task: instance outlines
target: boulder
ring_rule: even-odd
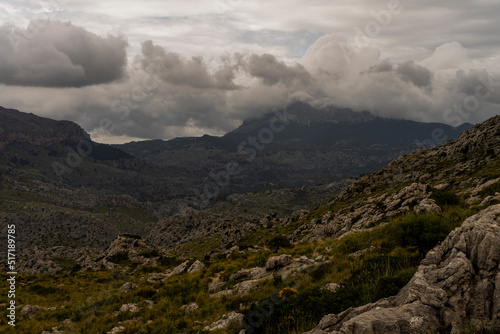
[[[339,314],[326,315],[315,328],[307,333],[312,334],[332,333],[339,334],[426,333],[445,333],[460,334],[470,325],[484,324],[488,326],[499,322],[500,315],[500,204],[489,207],[465,220],[462,226],[452,231],[444,241],[429,252],[408,284],[395,296],[364,306],[349,309]]]
[[[265,265],[265,269],[268,271],[275,270],[286,266],[290,264],[293,260],[292,256],[287,254],[282,254],[282,255],[270,257],[267,261]]]
[[[427,198],[420,201],[420,203],[413,210],[417,213],[436,213],[441,211],[441,209],[435,202],[435,201],[429,198]]]

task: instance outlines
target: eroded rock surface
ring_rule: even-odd
[[[444,332],[454,334],[462,333],[467,325],[490,324],[500,321],[500,205],[494,205],[469,218],[458,228],[451,232],[444,242],[430,251],[407,286],[403,288],[397,296],[381,300],[375,303],[353,309],[349,309],[339,314],[325,316],[315,328],[307,333],[311,334],[332,333],[339,334],[420,333],[439,333]]]

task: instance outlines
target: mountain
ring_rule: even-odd
[[[20,280],[23,284],[19,299],[20,321],[15,331],[23,333],[48,331],[102,333],[178,333],[201,332],[226,333],[401,333],[499,333],[500,297],[498,284],[500,257],[500,115],[475,126],[437,148],[419,149],[390,163],[378,171],[359,177],[332,199],[314,209],[298,211],[285,218],[271,213],[259,219],[243,217],[232,212],[186,209],[170,217],[150,221],[150,232],[143,237],[129,234],[117,236],[107,242],[101,240],[91,247],[53,245],[49,236],[45,236],[47,244],[24,248],[19,257]],[[33,200],[23,202],[10,197],[8,205],[2,204],[2,222],[13,222],[13,214],[19,215],[16,226],[32,215],[32,230],[19,233],[24,238],[43,233],[42,225],[61,220],[81,210],[65,209],[57,215],[54,205]],[[100,234],[111,235],[109,230],[100,231],[91,224],[103,227],[111,218],[144,217],[145,211],[139,213],[130,198],[122,198],[122,204],[102,211],[87,210],[89,220],[65,223],[57,241],[66,233],[75,242],[80,242],[75,225],[88,225],[92,240]],[[49,210],[49,215],[42,219],[42,210]],[[93,221],[92,216],[99,217],[104,223]],[[57,234],[58,229],[50,229],[50,236]],[[122,211],[125,205],[130,205],[130,212]],[[5,234],[7,224],[2,224],[1,232]],[[256,196],[266,198],[267,192]],[[7,327],[4,318],[0,326]]]
[[[145,160],[149,164],[173,175],[178,175],[197,192],[197,201],[208,205],[215,196],[214,191],[223,196],[234,193],[326,184],[373,171],[401,156],[409,153],[421,145],[439,145],[448,140],[457,138],[462,131],[469,129],[472,125],[464,124],[457,129],[440,123],[423,123],[377,117],[367,112],[355,112],[351,110],[334,108],[318,109],[303,103],[296,103],[282,110],[267,114],[260,118],[245,121],[239,128],[221,137],[178,138],[167,141],[157,140],[137,142],[113,146]],[[236,169],[229,175],[228,169]],[[212,183],[218,183],[215,191]]]

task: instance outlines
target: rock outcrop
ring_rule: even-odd
[[[246,235],[251,230],[255,229],[259,226],[253,222],[248,222],[245,218],[228,213],[224,214],[217,214],[206,211],[200,211],[190,208],[188,208],[171,217],[165,219],[158,222],[151,232],[147,239],[152,243],[168,249],[173,249],[179,245],[197,240],[202,240],[208,236],[217,236],[220,240],[219,244],[224,245],[235,243]]]
[[[338,334],[370,334],[407,333],[411,334],[430,333],[444,333],[459,334],[468,326],[483,324],[494,326],[500,319],[500,205],[494,205],[469,218],[458,228],[451,232],[444,241],[429,252],[410,281],[397,296],[384,299],[377,302],[353,309],[349,309],[339,314],[325,316],[317,327],[306,333],[311,334],[333,333]]]
[[[233,311],[227,314],[224,314],[221,318],[221,319],[204,328],[205,331],[212,331],[225,329],[234,323],[242,323],[244,318],[244,315]]]

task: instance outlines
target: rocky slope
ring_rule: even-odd
[[[339,334],[426,333],[443,333],[460,334],[470,325],[489,324],[497,324],[500,319],[500,205],[494,205],[469,218],[458,228],[453,231],[444,241],[429,252],[408,285],[396,296],[353,309],[349,309],[339,314],[325,316],[316,328],[308,332],[308,334],[333,333]],[[500,326],[495,329],[500,332]]]
[[[494,194],[500,181],[500,116],[496,116],[464,132],[458,139],[450,141],[437,148],[417,151],[392,162],[387,166],[377,172],[361,177],[349,185],[342,193],[329,203],[313,213],[315,217],[299,227],[293,234],[305,240],[317,240],[333,236],[338,237],[346,233],[350,233],[372,227],[394,216],[409,212],[437,212],[441,210],[440,205],[446,205],[449,200],[458,200],[455,195],[465,196],[468,204],[479,204],[498,203],[500,198]],[[484,189],[492,189],[489,193]]]

